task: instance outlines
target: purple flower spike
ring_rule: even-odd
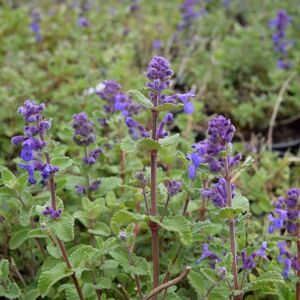
[[[167,188],[168,194],[171,198],[172,197],[181,192],[182,188],[182,183],[181,181],[173,180],[169,180],[167,183]]]
[[[73,137],[74,142],[79,145],[87,146],[95,142],[95,135],[93,134],[94,130],[94,124],[88,118],[87,114],[83,112],[80,113],[73,116],[73,121],[72,125],[74,130],[75,130],[75,133]]]
[[[60,209],[56,210],[51,207],[46,207],[44,211],[41,213],[45,216],[50,215],[51,218],[56,220],[59,219],[62,213],[62,210]]]
[[[203,260],[207,259],[211,261],[210,266],[212,269],[216,269],[215,268],[216,263],[222,262],[221,261],[221,259],[214,253],[209,250],[208,249],[209,245],[208,244],[204,244],[203,246],[202,253],[199,259],[196,261],[198,264]]]

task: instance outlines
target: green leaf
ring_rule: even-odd
[[[11,249],[15,249],[17,248],[28,239],[28,235],[29,231],[28,229],[22,229],[22,230],[15,232],[12,236],[9,242],[9,248]]]
[[[188,275],[188,280],[191,285],[199,296],[202,297],[205,293],[206,289],[204,279],[203,281],[203,276],[202,276],[198,273],[195,271],[191,270]]]
[[[93,289],[109,289],[113,286],[112,285],[111,279],[110,279],[106,277],[97,277],[96,280],[97,284],[92,286],[95,288]]]
[[[156,107],[152,109],[159,112],[168,111],[166,112],[174,111],[178,111],[183,110],[184,106],[184,105],[180,103],[181,104],[166,103],[161,105],[160,105],[157,107]]]
[[[153,106],[151,100],[146,97],[140,92],[137,90],[129,90],[127,93],[132,97],[135,102],[145,107],[146,108],[152,108]]]
[[[159,140],[159,144],[164,147],[170,146],[175,144],[177,143],[179,138],[179,134],[177,132],[177,134],[170,136],[167,137]]]
[[[127,267],[129,272],[131,273],[131,275],[145,276],[150,274],[150,268],[149,264],[145,258],[139,257],[135,257],[134,261],[134,265],[130,265]]]
[[[93,228],[88,230],[88,232],[93,234],[95,235],[106,236],[106,237],[110,236],[111,232],[109,226],[102,222],[98,222],[94,224]]]
[[[146,215],[142,215],[137,213],[133,213],[126,210],[118,210],[113,216],[111,220],[111,223],[115,223],[119,225],[129,224],[130,223],[134,223],[142,221],[144,221],[148,218]]]
[[[237,208],[243,209],[241,210],[244,212],[248,212],[249,210],[249,200],[245,197],[240,194],[241,193],[236,193],[233,199],[232,203],[232,207],[236,209]]]
[[[40,228],[36,228],[31,230],[30,230],[28,234],[28,237],[31,238],[47,238],[48,236],[47,230]]]
[[[132,152],[134,152],[136,150],[135,147],[135,142],[130,138],[127,138],[123,139],[120,145],[120,149],[125,152],[127,153]]]
[[[42,296],[46,296],[49,292],[52,286],[59,281],[64,278],[68,277],[73,274],[72,270],[68,269],[65,263],[60,263],[54,267],[50,270],[49,270],[42,272],[38,280],[38,287]]]
[[[0,264],[0,278],[4,278],[5,280],[8,276],[9,272],[9,263],[7,259],[1,259]]]
[[[0,166],[1,175],[1,179],[3,183],[6,187],[13,188],[14,188],[15,184],[16,184],[17,180],[15,176],[8,168]]]
[[[192,232],[190,223],[189,223],[185,217],[181,215],[176,215],[178,216],[169,217],[165,217],[163,221],[163,223],[159,222],[156,218],[150,217],[151,220],[158,223],[162,228],[168,231],[174,232],[178,235],[180,240],[183,245],[188,245],[192,243]]]
[[[91,246],[85,245],[79,245],[81,246],[77,246],[75,250],[72,252],[71,253],[69,257],[71,263],[74,268],[83,267],[85,267],[86,263],[88,262],[92,263],[91,259],[96,255],[100,254],[99,250]]]
[[[155,141],[150,138],[143,138],[145,139],[140,139],[136,144],[136,146],[138,150],[149,151],[156,150],[160,149],[161,145],[159,142]]]
[[[52,157],[51,163],[54,165],[59,167],[59,171],[63,171],[70,167],[71,165],[72,167],[73,161],[71,158],[67,157],[54,157],[53,159]]]
[[[20,295],[21,295],[21,291],[16,283],[12,282],[8,282],[3,290],[0,289],[0,296],[3,296],[5,300],[6,299],[19,299]],[[1,285],[0,287],[1,289]]]
[[[50,220],[49,224],[48,222],[50,228],[54,230],[55,235],[60,239],[66,242],[72,241],[74,238],[74,217],[69,214],[64,212],[59,219],[55,220]]]

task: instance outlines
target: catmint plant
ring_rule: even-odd
[[[282,274],[286,280],[289,276],[290,270],[293,269],[298,278],[298,282],[296,284],[296,300],[300,299],[300,284],[299,280],[300,276],[300,226],[299,222],[300,210],[300,188],[292,188],[288,190],[285,197],[279,197],[275,204],[274,213],[269,215],[268,218],[270,222],[268,229],[270,234],[274,233],[276,230],[280,231],[282,236],[286,233],[287,237],[296,237],[296,253],[294,254],[291,245],[292,241],[288,243],[284,240],[278,242],[279,254],[277,258],[278,262],[282,263],[284,267]]]
[[[47,183],[49,187],[51,196],[51,207],[46,207],[42,213],[44,216],[48,216],[55,221],[61,218],[62,210],[57,208],[57,198],[54,178],[54,174],[59,170],[57,166],[51,164],[50,156],[46,148],[47,144],[45,135],[47,131],[51,126],[51,122],[43,117],[42,113],[45,108],[45,104],[38,104],[34,101],[30,100],[26,100],[23,105],[17,110],[23,117],[26,124],[24,128],[24,135],[18,136],[13,136],[12,141],[13,145],[22,145],[21,157],[25,163],[19,163],[19,166],[27,171],[28,175],[28,182],[31,184],[37,184],[36,173],[40,173],[41,181],[43,185]],[[65,247],[63,241],[56,236],[56,242],[61,252],[64,262],[69,270],[73,269]],[[77,292],[80,299],[84,299],[82,291],[75,273],[74,272],[70,274],[73,281]]]
[[[293,45],[292,41],[288,40],[286,37],[286,31],[288,26],[292,21],[292,17],[288,15],[286,11],[282,10],[278,10],[276,18],[272,19],[269,23],[270,28],[274,29],[275,31],[272,36],[273,43],[274,45],[274,49],[279,55],[279,57],[277,61],[277,68],[287,70],[291,68],[291,64],[289,62],[287,57],[288,53],[288,51],[292,46]]]
[[[126,117],[126,125],[130,128],[135,128],[139,134],[139,139],[140,145],[145,147],[150,153],[150,179],[151,201],[149,212],[152,219],[148,222],[151,232],[153,275],[153,292],[159,285],[160,268],[159,257],[159,224],[155,221],[158,216],[157,201],[157,176],[158,148],[164,139],[170,138],[168,133],[165,129],[166,125],[173,121],[173,115],[169,111],[173,109],[183,108],[186,113],[192,113],[193,106],[189,99],[195,95],[192,92],[184,94],[180,94],[176,93],[171,95],[165,94],[165,90],[169,88],[171,84],[171,78],[173,71],[168,60],[163,57],[156,56],[151,59],[145,74],[148,81],[146,85],[149,91],[149,100],[140,93],[136,91],[130,91],[130,94],[141,104],[151,110],[152,120],[152,126],[149,130],[131,117]],[[168,199],[166,203],[164,212],[160,220],[162,221],[167,209],[167,205],[171,197],[181,190],[181,183],[172,180],[168,184]],[[159,114],[163,111],[167,112],[159,123]],[[157,299],[156,292],[151,299]],[[157,145],[148,147],[149,143]],[[140,175],[139,180],[144,179]]]
[[[207,139],[198,143],[193,145],[194,151],[190,154],[187,157],[190,162],[188,173],[189,177],[194,180],[197,174],[197,171],[201,165],[207,165],[210,171],[217,174],[218,178],[217,183],[213,184],[211,188],[202,190],[202,195],[206,198],[210,199],[216,207],[223,208],[225,207],[232,208],[234,193],[234,186],[232,182],[232,172],[241,159],[241,154],[232,155],[232,140],[235,132],[235,128],[229,119],[227,119],[223,116],[219,116],[212,119],[209,123]],[[235,217],[231,216],[229,219],[230,239],[230,245],[232,256],[232,271],[234,283],[234,289],[239,291],[240,287],[238,279],[237,247],[235,221]],[[235,296],[235,299],[241,299],[241,296]]]
[[[87,114],[83,112],[73,115],[73,121],[72,126],[74,130],[73,141],[78,145],[83,147],[84,152],[84,156],[82,160],[86,170],[85,169],[86,184],[85,186],[81,185],[76,185],[76,189],[77,193],[82,194],[87,194],[90,199],[91,197],[91,193],[95,191],[100,187],[101,181],[97,180],[91,181],[90,177],[88,173],[89,173],[88,167],[94,165],[102,152],[102,149],[98,147],[92,150],[88,147],[95,142],[96,138],[94,131],[94,126],[93,122],[89,120]]]
[[[41,19],[40,15],[37,11],[33,11],[31,14],[31,19],[30,30],[34,33],[36,42],[38,43],[42,42],[43,38],[42,34],[41,33],[41,27],[40,23]]]

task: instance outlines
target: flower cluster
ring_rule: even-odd
[[[180,7],[181,16],[181,20],[179,24],[178,25],[178,30],[181,31],[185,30],[189,28],[190,28],[194,21],[194,20],[198,18],[206,13],[206,10],[203,8],[198,8],[197,10],[197,5],[199,5],[201,1],[197,0],[184,0],[184,1]]]
[[[297,221],[299,218],[300,213],[298,208],[300,195],[300,189],[292,188],[286,193],[286,197],[279,197],[278,201],[275,204],[274,217],[271,213],[268,217],[270,222],[268,230],[270,234],[277,230],[285,228],[290,235],[296,235],[297,225]]]
[[[251,270],[256,267],[256,262],[253,260],[257,257],[261,257],[265,259],[267,259],[266,254],[267,246],[267,242],[264,241],[261,246],[259,250],[253,252],[249,255],[247,255],[246,250],[242,250],[241,253],[242,266],[243,270]]]
[[[181,192],[182,188],[182,182],[177,180],[169,180],[167,183],[167,191],[169,196],[172,197]]]
[[[89,192],[92,192],[98,190],[101,184],[101,180],[96,180],[94,181],[90,184],[88,188],[83,186],[84,185],[76,185],[75,188],[77,193],[80,194],[85,194]]]
[[[156,105],[168,103],[174,103],[172,104],[183,103],[184,105],[184,110],[187,114],[191,114],[194,110],[192,103],[190,102],[190,98],[195,97],[194,93],[191,92],[183,94],[163,95],[162,92],[170,87],[171,83],[170,79],[173,74],[170,64],[166,58],[158,56],[156,56],[151,59],[147,69],[146,78],[150,81],[145,84],[150,90],[149,96],[154,104]]]
[[[209,168],[212,172],[221,172],[224,168],[225,160],[227,160],[230,168],[238,164],[242,158],[240,154],[238,154],[233,157],[229,154],[224,158],[222,154],[227,151],[231,153],[232,144],[232,140],[235,132],[235,128],[232,124],[230,120],[225,118],[224,116],[219,116],[212,119],[209,123],[208,133],[208,137],[206,140],[196,143],[192,147],[195,151],[188,155],[187,157],[190,161],[188,172],[190,179],[195,179],[197,170],[202,164],[208,164]]]
[[[96,94],[98,94],[100,98],[106,101],[108,103],[103,107],[107,113],[113,113],[119,111],[121,111],[124,116],[130,116],[138,113],[141,107],[133,102],[131,98],[126,94],[121,91],[121,85],[113,80],[106,80],[96,87]]]
[[[277,243],[278,249],[279,247],[279,256],[277,257],[277,261],[282,263],[284,264],[284,268],[282,274],[284,278],[288,278],[289,272],[291,268],[295,270],[296,271],[300,270],[300,267],[297,262],[297,256],[291,254],[289,249],[285,241],[281,241]]]
[[[248,256],[245,249],[241,251],[240,257],[242,262],[242,269],[246,271],[251,270],[256,267],[256,263],[254,259],[258,257],[263,257],[261,258],[267,259],[266,255],[267,247],[267,242],[263,242],[259,250],[254,251],[249,255]],[[213,269],[215,269],[216,265],[222,261],[222,258],[221,258],[216,254],[208,249],[209,248],[209,244],[205,243],[207,244],[204,244],[202,249],[202,253],[200,257],[196,262],[199,264],[201,261],[206,260],[204,259],[209,260],[209,266]]]
[[[42,178],[42,183],[47,182],[59,168],[48,163],[43,163],[40,158],[41,158],[41,153],[46,144],[44,140],[44,135],[51,126],[51,121],[43,119],[42,112],[45,108],[45,104],[38,104],[34,101],[30,100],[25,100],[24,105],[19,108],[18,111],[24,118],[24,119],[27,124],[24,128],[24,135],[18,136],[14,136],[11,140],[14,145],[21,145],[22,147],[20,157],[27,163],[19,163],[19,166],[27,171],[28,175],[28,182],[31,184],[36,184],[35,171],[40,171]]]
[[[89,165],[94,165],[102,152],[102,148],[97,148],[88,152],[88,146],[95,142],[96,138],[94,134],[94,125],[92,121],[90,121],[86,113],[84,112],[73,115],[73,121],[72,126],[75,132],[73,138],[76,144],[81,145],[79,146],[84,146],[84,151],[85,153],[83,159],[84,164]],[[95,191],[100,187],[101,181],[99,180],[95,180],[87,187],[80,185],[75,186],[76,191],[80,194],[84,194],[88,192]]]
[[[271,28],[275,29],[275,33],[274,31],[272,38],[274,46],[275,51],[279,53],[280,54],[280,58],[278,59],[277,64],[278,68],[283,69],[288,69],[292,66],[291,65],[287,60],[287,52],[292,45],[292,42],[286,39],[286,30],[289,24],[291,23],[292,19],[284,10],[278,10],[276,18],[272,19],[269,24]]]
[[[226,207],[227,205],[227,199],[226,182],[224,178],[219,178],[218,182],[212,185],[213,186],[209,189],[202,189],[201,192],[202,196],[206,198],[211,200],[216,207]],[[234,192],[235,186],[231,183],[232,196],[233,198],[235,194]]]
[[[41,42],[43,39],[41,32],[40,19],[40,14],[38,12],[34,11],[31,14],[31,19],[30,30],[35,34],[35,38],[37,43]]]
[[[297,235],[298,225],[300,213],[299,209],[300,199],[300,189],[296,188],[292,188],[286,193],[286,197],[279,197],[278,201],[275,203],[274,216],[271,213],[268,217],[270,222],[268,230],[270,234],[277,230],[281,230],[285,229],[290,235],[295,236]],[[296,271],[300,269],[300,267],[297,263],[297,257],[291,254],[287,245],[285,241],[280,241],[282,242],[278,242],[279,254],[277,260],[284,264],[283,276],[287,279],[289,271],[292,267]]]
[[[96,138],[94,134],[94,126],[93,122],[89,120],[87,115],[84,111],[80,113],[76,114],[73,117],[73,121],[72,126],[75,132],[73,138],[74,142],[79,145],[82,146],[87,146],[95,142]]]
[[[46,207],[44,211],[41,213],[45,216],[48,215],[53,219],[59,219],[62,213],[62,210],[60,209],[56,210],[51,207]]]

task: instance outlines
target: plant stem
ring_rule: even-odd
[[[147,300],[152,298],[153,300],[153,297],[157,296],[157,294],[173,285],[177,284],[179,282],[186,277],[189,272],[191,269],[191,267],[186,267],[184,271],[177,277],[157,287],[150,292],[147,296],[143,298],[143,300]]]
[[[97,288],[96,290],[97,298],[99,300],[101,300],[101,290]],[[95,275],[93,271],[91,271],[92,280],[94,285],[96,285],[96,279]]]
[[[169,202],[171,198],[168,194],[168,196],[165,204],[163,213],[160,219],[160,223],[161,221],[162,223],[167,210]]]
[[[159,276],[160,272],[159,267],[159,238],[158,233],[159,227],[157,223],[150,221],[149,224],[151,230],[152,240],[151,238],[152,250],[153,277],[153,288],[158,287],[159,283]],[[157,150],[150,151],[151,167],[151,203],[150,216],[157,216],[157,154],[158,156]],[[157,142],[157,130],[158,116],[158,112],[152,109],[152,139]],[[158,94],[154,99],[154,106],[157,107],[158,105]],[[157,295],[155,294],[152,299],[157,300]]]
[[[50,191],[51,197],[51,205],[54,210],[56,210],[56,192],[54,179],[53,175],[49,180]],[[64,261],[69,269],[72,269],[72,266],[69,260],[64,244],[59,238],[57,238],[57,242],[62,254]],[[84,297],[81,288],[77,279],[75,275],[75,273],[74,272],[71,276],[73,281],[80,300],[84,300]],[[46,162],[49,164],[51,163],[50,157],[49,153],[45,153]],[[44,136],[40,132],[40,137],[43,142],[44,140]]]
[[[230,236],[230,243],[233,262],[232,260],[232,269],[234,284],[234,290],[239,290],[238,274],[237,265],[237,253],[236,246],[235,225],[235,219],[233,216],[233,218],[229,220]],[[226,158],[225,161],[225,173],[226,187],[227,201],[227,205],[228,207],[232,207],[232,194],[231,181],[231,177],[229,167],[228,158]],[[233,296],[235,300],[242,300],[242,295]]]

